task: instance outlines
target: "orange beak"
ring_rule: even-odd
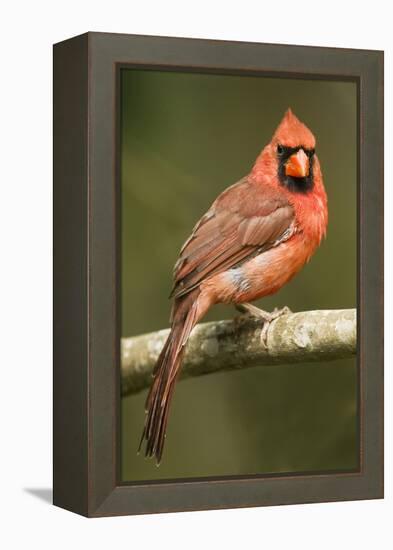
[[[285,166],[285,175],[290,176],[301,178],[309,176],[309,159],[303,150],[304,149],[300,149],[290,157],[287,162]]]

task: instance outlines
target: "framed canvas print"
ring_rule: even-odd
[[[87,516],[97,516],[379,498],[383,497],[383,52],[94,33],[87,33],[54,46],[54,504]]]

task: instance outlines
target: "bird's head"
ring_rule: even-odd
[[[276,130],[271,141],[262,152],[255,164],[253,171],[257,176],[259,171],[261,173],[270,173],[272,181],[295,193],[306,193],[310,191],[314,188],[315,180],[315,165],[316,161],[315,150],[315,138],[311,131],[288,109]]]

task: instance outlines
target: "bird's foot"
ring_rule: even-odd
[[[253,317],[259,319],[263,320],[263,326],[261,332],[261,342],[263,346],[267,349],[267,343],[268,331],[271,323],[278,318],[284,315],[292,313],[289,307],[285,306],[280,309],[276,308],[271,312],[267,312],[251,304],[247,303],[237,304],[234,307],[244,315]]]

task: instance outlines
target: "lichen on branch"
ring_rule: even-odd
[[[182,367],[181,378],[198,376],[220,371],[240,369],[259,366],[328,361],[356,356],[356,309],[345,310],[321,310],[291,313],[278,318],[270,324],[267,336],[267,348],[261,341],[262,321],[251,318],[228,320],[200,324],[195,327],[188,341]],[[121,386],[123,395],[136,393],[150,386],[152,371],[169,332],[169,328],[152,333],[121,339]]]

